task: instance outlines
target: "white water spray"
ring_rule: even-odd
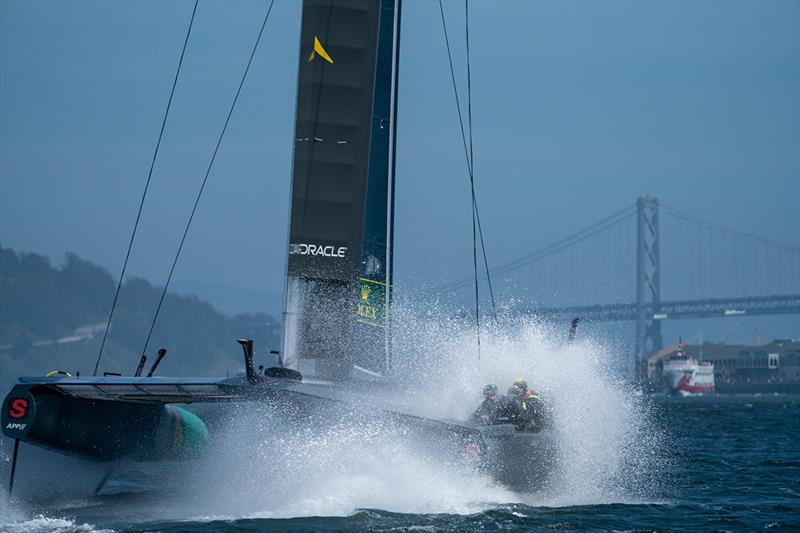
[[[451,320],[428,320],[422,328],[418,321],[401,314],[401,330],[406,329],[402,339],[413,339],[402,347],[406,354],[407,373],[428,391],[427,404],[430,416],[465,419],[478,404],[483,384],[496,383],[501,393],[518,378],[526,379],[530,389],[537,392],[551,408],[558,446],[558,468],[552,483],[541,493],[519,497],[513,501],[552,506],[638,501],[652,497],[655,481],[664,467],[659,434],[651,421],[647,406],[640,395],[622,378],[613,371],[615,361],[621,356],[597,339],[585,339],[567,344],[567,323],[559,330],[531,320],[508,321],[510,327],[489,326],[483,333],[480,359],[478,359],[474,326]]]
[[[484,336],[480,363],[476,357],[474,330],[468,325],[405,313],[398,321],[395,338],[400,384],[387,387],[386,396],[401,396],[421,413],[436,419],[465,420],[478,405],[483,384],[496,383],[502,391],[520,376],[552,407],[558,446],[558,468],[545,490],[532,494],[520,494],[504,488],[488,476],[459,463],[429,456],[396,424],[368,418],[339,418],[335,410],[311,420],[288,422],[275,414],[269,405],[245,403],[229,414],[225,440],[191,477],[193,487],[179,498],[185,503],[199,504],[206,518],[252,517],[341,516],[363,508],[409,513],[473,513],[505,503],[556,506],[642,501],[650,498],[660,454],[658,440],[648,422],[645,406],[627,385],[609,370],[614,355],[598,343],[587,340],[566,344],[566,332],[555,333],[534,322],[522,322],[506,330],[498,328]]]
[[[532,321],[484,330],[480,362],[476,353],[474,328],[468,323],[440,318],[444,313],[417,313],[397,311],[394,338],[398,383],[386,387],[385,395],[413,406],[416,412],[441,420],[465,420],[481,401],[481,388],[492,382],[503,392],[516,378],[524,378],[552,409],[558,451],[557,468],[543,490],[529,494],[516,493],[501,486],[487,474],[447,457],[437,457],[411,438],[399,423],[367,417],[340,417],[333,402],[329,411],[312,416],[277,416],[274,405],[259,403],[222,405],[224,428],[204,461],[179,464],[143,465],[137,469],[150,480],[170,481],[172,492],[128,513],[142,520],[199,520],[349,515],[358,509],[377,509],[405,513],[443,513],[470,514],[512,502],[538,506],[561,506],[652,501],[662,456],[658,439],[641,398],[610,370],[615,356],[601,343],[587,338],[567,345],[566,330],[553,331]]]

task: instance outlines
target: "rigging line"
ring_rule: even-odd
[[[144,189],[141,198],[136,218],[129,242],[125,258],[115,293],[93,373],[96,376],[107,339],[108,333],[125,275],[144,205],[154,169],[155,164],[164,132],[171,105],[187,47],[199,1],[195,0],[195,2],[179,60],[161,126],[157,142],[154,151]]]
[[[797,254],[800,253],[800,247],[796,247],[782,242],[770,240],[724,226],[680,211],[665,205],[661,203],[660,208],[672,216],[683,220],[697,224],[746,240],[765,246],[770,247]]]
[[[473,140],[472,110],[471,103],[471,72],[470,49],[469,26],[469,0],[465,0],[465,30],[466,52],[467,74],[467,96],[469,139],[469,156],[471,179],[474,184],[474,163]],[[477,203],[473,184],[472,191],[473,207],[474,215],[477,221],[478,232],[480,239],[483,258],[491,304],[495,322],[497,319],[497,312],[490,272],[489,270],[486,250],[481,223],[477,207]]]
[[[166,295],[171,280],[200,200],[209,177],[218,152],[250,68],[274,4],[276,0],[271,0],[249,58],[245,69],[236,92],[206,171],[184,231],[177,251],[173,261],[157,307],[142,352],[145,354]]]
[[[504,264],[500,265],[493,270],[495,274],[511,271],[559,251],[563,248],[564,243],[568,247],[596,234],[597,232],[602,231],[626,219],[631,216],[636,208],[636,204],[632,204],[606,217],[595,223],[533,252]],[[441,286],[441,288],[454,288],[459,286],[463,286],[469,281],[467,278]]]
[[[476,321],[478,332],[478,361],[480,361],[480,339],[479,334],[480,330],[479,303],[479,285],[477,259],[476,212],[476,201],[474,185],[474,159],[473,150],[472,127],[471,99],[469,49],[469,23],[468,0],[465,0],[465,38],[467,54],[467,62],[468,84],[467,96],[468,118],[469,140],[469,155],[468,160],[471,196],[473,260],[473,268],[475,279],[474,285],[476,306],[475,307]],[[462,112],[459,106],[459,114]]]
[[[491,277],[491,272],[489,269],[488,262],[483,235],[481,221],[476,201],[473,201],[475,216],[477,221],[478,233],[481,245],[488,288],[493,310],[494,319],[497,320],[497,314],[492,282]]]
[[[440,11],[448,58],[458,115],[461,135],[468,167],[471,193],[472,229],[473,253],[473,261],[475,296],[475,312],[476,324],[478,361],[480,362],[481,355],[479,299],[479,291],[477,261],[476,210],[477,204],[474,189],[474,180],[472,168],[472,162],[469,154],[465,131],[454,71],[452,56],[443,8],[442,0],[439,0]]]

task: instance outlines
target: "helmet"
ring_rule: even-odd
[[[509,388],[507,392],[508,396],[517,398],[521,397],[524,393],[524,389],[522,389],[519,385],[515,384]]]
[[[520,378],[516,380],[513,384],[513,386],[518,387],[524,391],[528,391],[528,386],[526,381],[525,380]]]
[[[497,392],[497,386],[492,384],[487,384],[483,389],[483,395],[487,397],[490,396],[496,396]]]

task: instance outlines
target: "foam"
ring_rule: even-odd
[[[401,428],[379,421],[332,420],[307,424],[287,424],[273,416],[268,406],[250,406],[241,413],[232,413],[228,439],[194,475],[193,487],[226,487],[198,490],[183,495],[189,516],[236,518],[278,518],[312,516],[347,516],[357,509],[381,509],[394,512],[470,514],[511,502],[548,507],[613,503],[635,503],[651,500],[661,461],[660,444],[641,398],[610,370],[615,356],[600,342],[589,339],[566,345],[564,332],[554,332],[532,320],[504,328],[496,327],[483,333],[480,362],[477,357],[474,329],[468,324],[401,312],[395,337],[397,364],[404,382],[386,394],[402,394],[410,389],[417,409],[432,417],[464,420],[478,405],[483,384],[496,383],[503,391],[520,376],[553,407],[558,446],[558,466],[555,478],[542,493],[519,494],[498,485],[492,479],[465,466],[432,459],[405,439]],[[192,514],[191,507],[201,501],[203,512]]]
[[[571,344],[565,343],[566,330],[553,330],[535,321],[501,321],[501,326],[490,325],[482,333],[481,355],[478,359],[474,326],[465,321],[447,318],[447,313],[399,308],[395,313],[395,360],[400,382],[385,393],[405,397],[418,412],[436,418],[464,420],[481,402],[481,388],[487,383],[495,383],[502,392],[520,376],[552,407],[558,446],[557,466],[553,481],[538,493],[520,494],[498,485],[492,478],[459,462],[435,456],[415,445],[397,424],[373,418],[301,417],[289,420],[277,416],[271,404],[225,405],[227,426],[203,461],[170,466],[141,468],[143,473],[170,481],[173,490],[137,514],[137,519],[209,521],[324,516],[348,516],[362,508],[414,514],[445,513],[467,515],[513,503],[551,507],[653,501],[665,455],[644,401],[612,369],[619,356],[599,340],[583,338]],[[93,526],[60,519],[39,517],[25,521],[16,514],[0,524],[3,531],[94,531]]]
[[[114,533],[113,530],[105,529],[95,529],[95,527],[87,523],[79,524],[69,519],[57,518],[49,518],[41,515],[27,520],[13,520],[8,521],[0,517],[0,532],[7,533]]]

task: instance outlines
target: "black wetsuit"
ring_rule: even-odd
[[[502,396],[495,399],[485,399],[470,418],[471,423],[482,425],[513,424],[518,431],[536,432],[542,430],[544,419],[544,406],[540,399],[536,396],[525,398],[509,396]]]
[[[495,421],[498,403],[497,398],[485,398],[476,411],[470,417],[471,422],[482,425],[490,425],[496,423]]]
[[[517,400],[518,410],[518,414],[515,425],[519,431],[536,432],[541,431],[545,422],[545,407],[542,401],[536,394]]]
[[[513,397],[505,396],[498,398],[494,424],[503,424],[516,423],[519,416],[519,410],[520,412],[519,403]]]

